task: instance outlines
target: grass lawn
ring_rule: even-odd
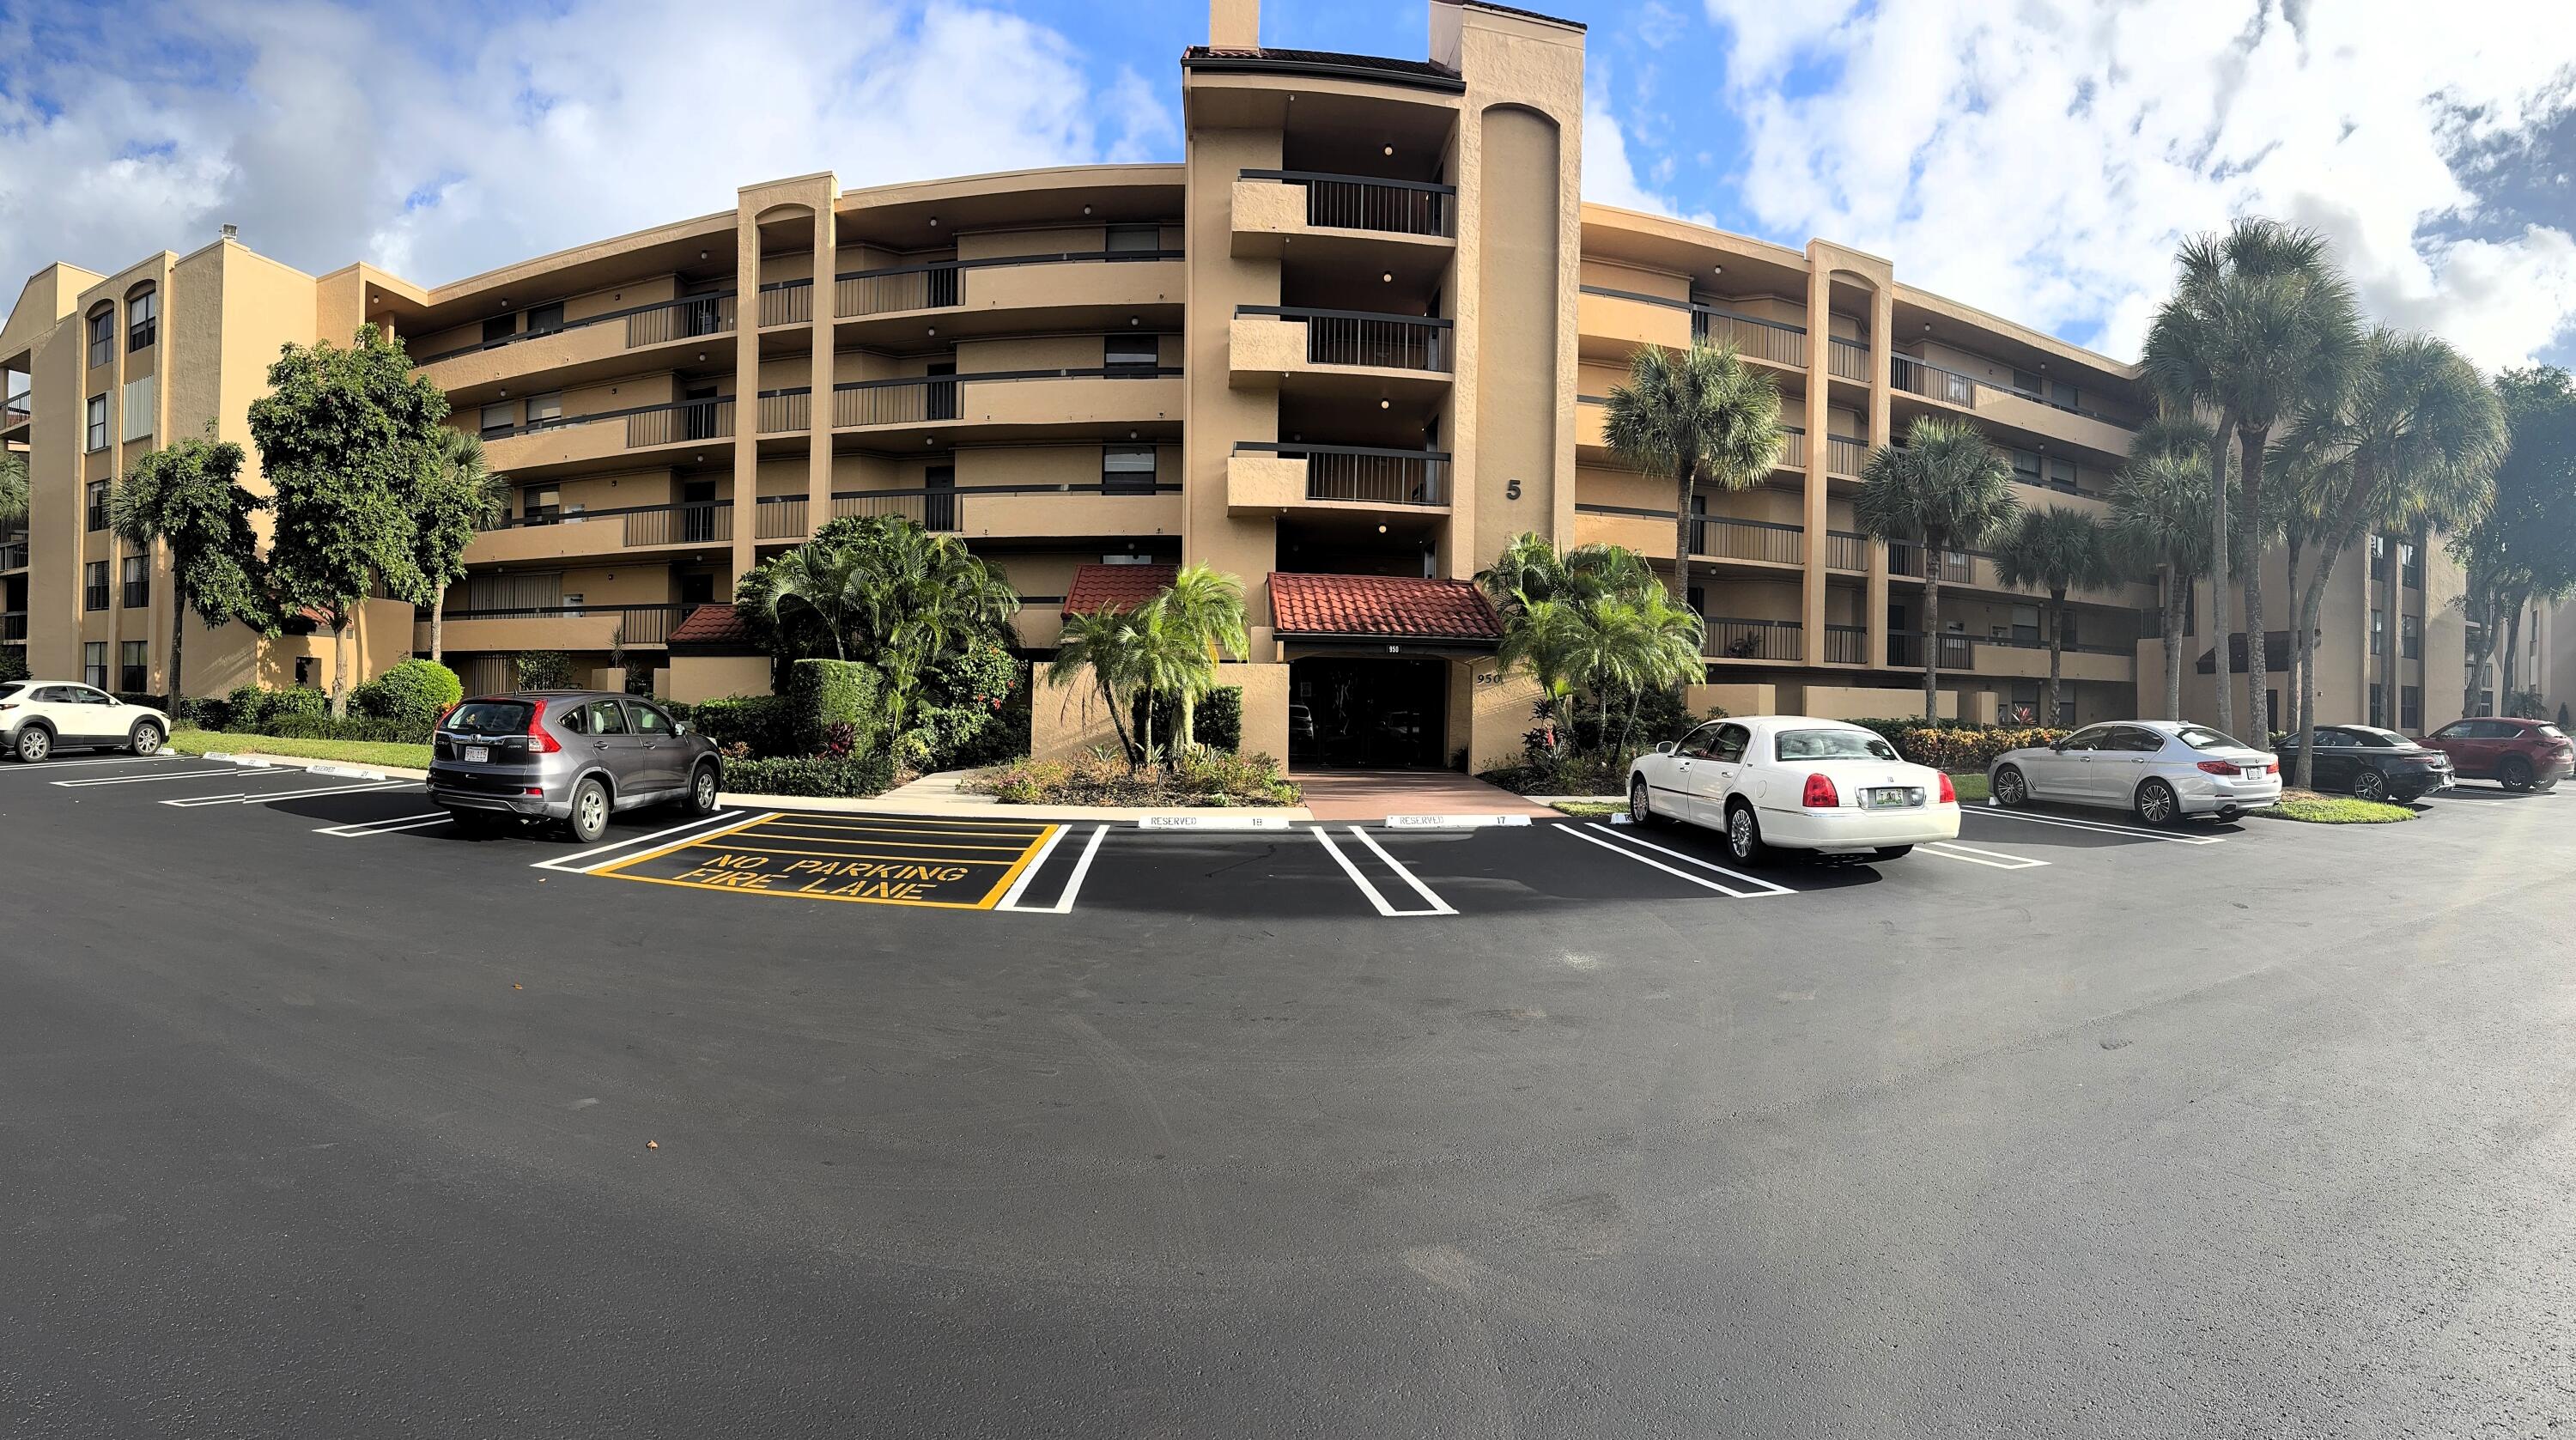
[[[2418,818],[2417,813],[2407,806],[2362,800],[2350,797],[2321,795],[2311,791],[2286,789],[2278,806],[2249,813],[2280,819],[2319,824],[2376,824],[2409,821]]]
[[[1552,801],[1553,808],[1574,817],[1595,819],[1618,815],[1626,812],[1626,804],[1610,801],[1572,800]]]
[[[1989,787],[1987,775],[1981,771],[1950,772],[1958,802],[1962,804],[1983,804],[1989,797]]]
[[[168,737],[168,748],[177,753],[199,755],[214,751],[245,753],[426,770],[431,760],[430,745],[295,738],[182,729]]]

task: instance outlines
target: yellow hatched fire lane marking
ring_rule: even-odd
[[[993,908],[1062,827],[1051,825],[1033,827],[1024,844],[1005,848],[1017,850],[1009,859],[973,859],[949,854],[899,853],[908,842],[939,850],[958,849],[912,835],[850,834],[846,848],[812,849],[776,844],[771,835],[810,846],[833,843],[814,835],[782,834],[796,822],[773,814],[725,829],[689,837],[590,872],[620,879],[694,889],[917,907],[985,910]],[[694,849],[720,852],[705,863],[671,877],[629,873],[638,865]],[[930,898],[944,888],[979,878],[970,869],[1002,868],[980,895],[970,899]],[[795,856],[783,870],[768,869],[771,859]],[[933,828],[929,834],[954,833]]]

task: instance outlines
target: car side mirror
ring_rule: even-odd
[[[2066,742],[2063,740],[2051,742],[2048,747],[2054,752],[2062,752],[2066,747]]]
[[[122,706],[124,702],[114,695],[110,695],[107,700],[107,704],[112,707]]]
[[[675,720],[672,725],[674,736],[686,736],[691,732],[688,722]]]
[[[1659,742],[1654,749],[1658,755],[1670,755],[1676,752],[1677,747],[1676,742]]]

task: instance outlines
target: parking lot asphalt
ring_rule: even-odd
[[[1426,832],[1347,822],[1241,834],[737,811],[621,816],[603,846],[460,834],[409,784],[194,761],[73,759],[0,770],[0,1435],[2289,1435],[2534,1433],[2576,1411],[2576,1150],[2567,1127],[2576,1086],[2576,799],[2462,787],[2406,826],[2325,828],[2262,820],[2153,833],[2089,812],[1970,813],[1958,842],[1883,865],[1730,866],[1713,835],[1582,822]]]

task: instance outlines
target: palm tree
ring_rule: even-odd
[[[29,499],[29,479],[27,458],[23,451],[0,449],[0,532],[24,521],[28,513]]]
[[[1494,564],[1474,579],[1495,606],[1504,624],[1497,658],[1503,670],[1524,669],[1541,688],[1544,713],[1552,735],[1571,734],[1571,717],[1564,706],[1583,682],[1572,673],[1567,635],[1588,621],[1571,619],[1563,612],[1606,599],[1619,599],[1641,609],[1651,600],[1692,621],[1695,637],[1705,631],[1696,613],[1672,604],[1643,556],[1623,546],[1594,542],[1560,552],[1550,539],[1530,531],[1514,537]],[[1685,683],[1705,673],[1703,662],[1696,662],[1675,683]]]
[[[2312,639],[2335,560],[2375,526],[2414,532],[2465,526],[2486,512],[2493,499],[2495,473],[2509,447],[2503,406],[2473,366],[2444,341],[2422,334],[2403,334],[2381,327],[2368,334],[2350,391],[2335,405],[2306,415],[2284,446],[2317,472],[2318,514],[2330,519],[2316,537],[2317,559],[2299,602],[2300,634]],[[2300,699],[2300,786],[2312,783],[2313,675]]]
[[[472,432],[443,427],[429,469],[416,496],[414,562],[430,604],[431,663],[443,663],[443,619],[445,592],[463,571],[463,553],[474,537],[507,507],[508,479],[489,471],[480,437]]]
[[[1677,687],[1704,673],[1704,627],[1699,615],[1652,589],[1641,596],[1603,595],[1542,603],[1538,645],[1549,667],[1568,687],[1588,692],[1603,715],[1605,736],[1610,709],[1624,699],[1624,714],[1616,747],[1620,759],[1627,758],[1640,698],[1648,691]]]
[[[1853,513],[1864,531],[1879,539],[1914,541],[1924,554],[1923,660],[1926,721],[1937,720],[1938,615],[1942,558],[1952,547],[1973,548],[1984,544],[2018,514],[2009,459],[1974,426],[1962,420],[1925,416],[1913,421],[1902,444],[1878,447],[1866,463]]]
[[[2332,407],[2361,355],[2361,325],[2352,289],[2317,231],[2246,217],[2222,234],[2205,234],[2186,241],[2178,255],[2179,282],[2152,324],[2144,351],[2144,371],[2150,387],[2175,409],[2201,406],[2218,412],[2210,466],[2213,577],[2231,573],[2226,512],[2226,441],[2232,432],[2238,443],[2240,525],[2260,531],[2264,458],[2271,430],[2307,411]],[[2269,669],[2265,654],[2260,556],[2242,567],[2248,657],[2248,702],[2254,719],[2263,718]],[[2227,664],[2219,665],[2219,729],[2233,730]],[[2228,633],[2223,594],[2213,582],[2213,622],[2223,657]]]
[[[1702,483],[1728,491],[1759,484],[1777,461],[1782,439],[1778,390],[1772,377],[1743,362],[1731,346],[1695,345],[1680,353],[1649,345],[1632,356],[1629,381],[1611,387],[1604,430],[1607,445],[1621,460],[1643,471],[1670,476],[1676,492],[1676,534],[1673,597],[1688,606],[1693,534],[1692,493]]]
[[[2090,514],[2052,505],[2042,512],[2025,512],[1997,543],[1994,560],[2000,580],[2008,587],[2046,590],[2050,597],[2047,638],[2049,669],[2044,706],[2048,724],[2055,725],[2061,713],[2062,644],[2069,617],[2067,598],[2070,588],[2094,589],[2117,582],[2120,568],[2101,525]]]
[[[1242,584],[1234,577],[1201,563],[1181,567],[1165,590],[1150,603],[1160,607],[1173,630],[1200,653],[1205,663],[1193,669],[1179,692],[1178,747],[1185,749],[1195,746],[1194,715],[1196,702],[1215,686],[1215,664],[1226,651],[1240,656],[1248,654],[1249,644]]]
[[[1132,609],[1107,607],[1065,616],[1055,654],[1045,670],[1050,683],[1064,687],[1087,677],[1105,706],[1132,772],[1139,762],[1140,752],[1126,725],[1124,700],[1144,681],[1143,644]]]
[[[867,556],[855,546],[823,543],[819,538],[785,552],[761,566],[745,583],[765,574],[768,583],[758,589],[753,603],[771,624],[783,630],[797,615],[808,617],[829,637],[834,658],[848,660],[852,635],[870,618],[864,574]]]
[[[2205,447],[2158,447],[2140,444],[2114,480],[2109,496],[2113,515],[2113,543],[2140,566],[2155,566],[2161,573],[2161,625],[2165,665],[2165,716],[2181,720],[2183,621],[2192,585],[2208,569],[2211,534],[2206,527]]]

